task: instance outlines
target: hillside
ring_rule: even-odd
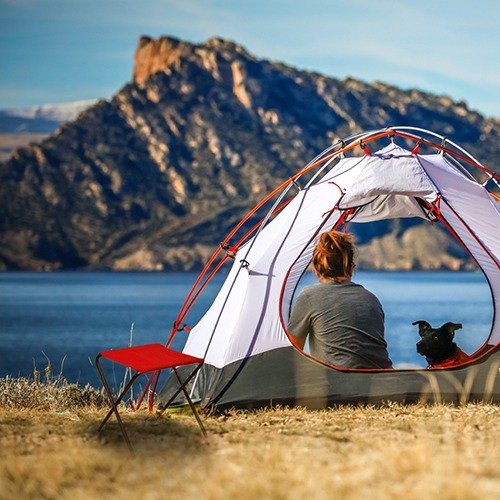
[[[22,147],[0,166],[0,267],[7,269],[30,269],[109,268],[113,269],[186,270],[198,267],[241,214],[278,183],[287,178],[337,138],[363,130],[395,125],[414,125],[445,133],[493,169],[499,153],[499,120],[486,118],[460,102],[415,90],[402,90],[383,83],[370,84],[352,79],[339,80],[255,57],[238,44],[213,37],[200,46],[165,37],[154,40],[143,36],[136,51],[133,80],[108,101],[99,101],[38,145]],[[406,235],[409,226],[396,221],[358,230],[359,242],[372,245],[372,257],[362,265],[384,269],[386,246],[373,244],[375,238],[395,237],[397,248],[413,248],[410,237],[434,241],[436,236],[425,230],[416,236]],[[464,254],[444,247],[441,257],[429,264],[421,255],[397,257],[389,268],[461,268]]]

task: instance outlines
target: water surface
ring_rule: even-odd
[[[42,372],[47,363],[45,355],[51,360],[55,373],[59,371],[64,358],[63,374],[70,380],[99,385],[93,361],[98,351],[128,345],[130,332],[133,323],[133,343],[165,342],[184,299],[196,278],[195,273],[103,273],[71,272],[49,273],[8,273],[0,273],[0,376],[13,375],[32,376],[34,365]],[[436,326],[448,321],[463,323],[463,329],[457,331],[456,340],[466,352],[470,353],[480,346],[489,335],[493,314],[490,290],[482,274],[478,273],[418,272],[402,273],[358,272],[354,279],[376,294],[382,302],[386,315],[386,336],[391,357],[395,363],[409,363],[425,366],[425,362],[415,351],[415,343],[418,339],[417,328],[411,325],[414,320],[424,319]],[[223,281],[223,275],[214,279],[196,304],[188,318],[189,325],[194,325],[208,307]],[[181,350],[187,335],[182,332],[175,337],[173,347]],[[311,275],[306,275],[300,283],[300,287],[315,280]]]

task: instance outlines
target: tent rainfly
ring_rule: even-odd
[[[232,267],[217,296],[200,321],[190,331],[183,352],[206,360],[191,388],[192,395],[200,400],[204,408],[253,408],[279,404],[320,408],[343,403],[378,403],[384,401],[412,402],[421,399],[443,401],[486,400],[500,401],[500,315],[494,314],[490,335],[468,363],[448,369],[345,369],[327,364],[297,349],[290,340],[286,329],[293,296],[300,278],[309,264],[317,236],[321,233],[351,221],[367,223],[383,219],[417,217],[442,224],[465,249],[483,272],[491,290],[494,310],[500,310],[500,218],[498,197],[487,189],[488,184],[498,187],[498,176],[486,168],[463,149],[440,135],[416,127],[391,127],[349,137],[328,148],[295,175],[280,185],[246,215],[226,238],[202,271],[177,317],[168,344],[183,325],[188,312],[208,281],[227,259],[235,259]],[[247,222],[254,218],[266,203],[273,204],[261,221],[249,230],[237,242],[231,243]],[[169,379],[158,395],[160,404],[167,399],[173,385]],[[477,168],[485,181],[481,185],[466,168]],[[374,153],[369,148],[381,142],[386,144]],[[363,156],[346,156],[361,149]]]

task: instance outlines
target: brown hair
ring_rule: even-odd
[[[331,278],[335,281],[342,282],[346,281],[351,278],[354,260],[354,251],[353,236],[348,234],[332,230],[321,234],[319,241],[313,253],[312,263],[317,277]]]

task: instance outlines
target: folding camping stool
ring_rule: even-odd
[[[133,453],[133,449],[118,411],[118,406],[139,376],[149,372],[158,372],[164,369],[172,369],[179,383],[179,387],[167,403],[163,406],[162,410],[166,409],[182,390],[204,436],[206,436],[206,431],[198,413],[185,387],[203,365],[205,360],[172,350],[160,344],[146,344],[142,345],[105,351],[99,353],[96,358],[96,365],[110,403],[111,408],[98,428],[99,433],[114,412],[125,440],[131,453]],[[101,357],[111,360],[132,369],[136,372],[115,400],[100,364]],[[181,380],[176,367],[194,364],[194,369],[184,381]]]

